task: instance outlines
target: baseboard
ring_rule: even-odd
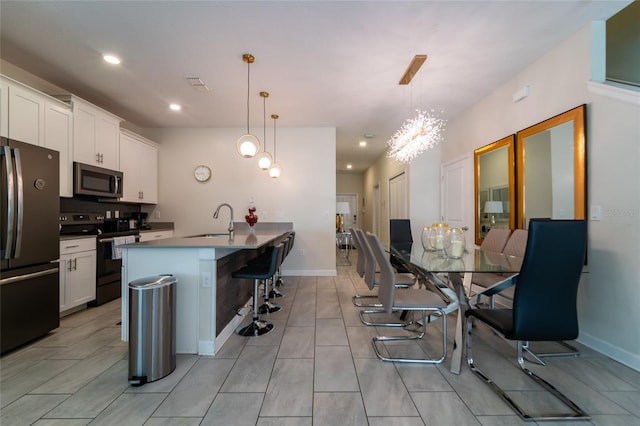
[[[586,333],[581,330],[578,338],[576,341],[621,363],[637,371],[640,371],[640,355],[632,353]]]

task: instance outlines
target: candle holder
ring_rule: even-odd
[[[445,252],[447,257],[457,259],[463,257],[466,246],[466,243],[464,234],[464,230],[461,228],[452,228],[448,229],[446,238],[445,247]]]

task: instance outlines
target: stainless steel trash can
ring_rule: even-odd
[[[142,278],[129,283],[129,380],[130,384],[137,386],[163,378],[174,370],[176,365],[176,326],[175,311],[176,301],[175,297],[176,279],[171,275],[161,275]]]

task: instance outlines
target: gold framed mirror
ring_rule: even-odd
[[[517,228],[527,229],[528,220],[532,218],[577,219],[584,219],[586,208],[586,144],[585,127],[586,105],[582,105],[516,133],[517,202]]]
[[[474,191],[475,197],[475,244],[481,244],[487,232],[493,227],[515,229],[515,199],[514,146],[515,136],[511,135],[474,151]]]

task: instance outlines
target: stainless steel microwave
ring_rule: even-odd
[[[90,195],[103,197],[116,198],[122,197],[123,191],[123,173],[118,171],[103,168],[82,163],[74,162],[74,195]]]

